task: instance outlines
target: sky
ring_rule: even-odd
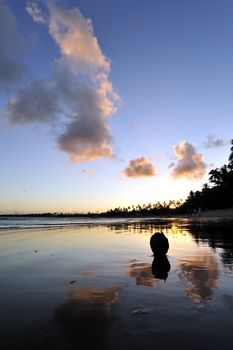
[[[233,137],[233,1],[219,0],[123,0],[44,0],[36,1],[0,0],[0,213],[71,212],[103,211],[111,208],[185,199],[191,190],[200,190],[208,180],[208,171],[227,163],[230,150],[230,141]]]

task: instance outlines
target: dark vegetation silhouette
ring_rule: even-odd
[[[151,204],[140,206],[140,205],[124,208],[119,207],[100,214],[104,216],[168,216],[184,214],[191,214],[200,213],[206,210],[220,209],[233,207],[233,138],[231,142],[230,154],[228,160],[228,165],[224,164],[222,167],[213,169],[209,172],[209,183],[203,184],[202,190],[195,192],[191,191],[185,201],[180,200],[180,201],[171,200],[167,202]]]
[[[167,202],[159,202],[140,205],[140,204],[124,207],[115,207],[114,209],[110,209],[105,212],[88,212],[87,214],[79,213],[61,213],[57,212],[51,213],[25,214],[13,214],[9,215],[3,214],[0,217],[8,216],[39,217],[117,217],[148,217],[161,216],[165,217],[186,214],[190,215],[208,210],[228,208],[233,207],[233,138],[231,142],[230,154],[228,160],[228,164],[224,164],[222,167],[213,169],[209,172],[209,183],[203,184],[202,190],[195,192],[191,191],[185,201],[181,200],[170,200]]]
[[[189,195],[185,202],[180,206],[180,210],[186,213],[194,213],[200,211],[215,209],[220,209],[233,207],[233,138],[231,141],[231,151],[228,160],[228,165],[224,164],[222,167],[213,169],[209,172],[209,184],[204,184],[201,191],[195,191],[197,192],[190,191]]]
[[[218,222],[214,225],[209,222],[192,222],[189,226],[189,230],[198,246],[202,244],[208,243],[208,246],[212,248],[215,252],[217,251],[223,263],[224,267],[229,270],[233,270],[233,243],[232,226],[232,222]]]

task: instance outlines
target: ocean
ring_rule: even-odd
[[[60,349],[143,350],[147,348],[157,348],[163,350],[174,348],[187,348],[193,350],[219,349],[232,350],[233,334],[233,222],[229,220],[191,220],[179,218],[130,219],[39,218],[8,217],[0,219],[0,342],[2,349]],[[150,246],[150,237],[157,232],[163,232],[169,242],[169,249],[166,255],[154,256]]]

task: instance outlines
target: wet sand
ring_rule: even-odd
[[[233,225],[227,221],[220,227],[212,226],[211,221],[201,223],[187,220],[172,220],[169,221],[108,224],[104,225],[84,225],[74,228],[64,228],[13,230],[4,230],[0,232],[0,345],[2,349],[63,349],[140,350],[157,347],[164,350],[187,348],[191,350],[219,349],[232,350],[233,337],[232,330],[233,294],[232,290],[233,272]],[[169,241],[169,250],[165,259],[154,258],[149,244],[150,238],[153,233],[162,230]]]
[[[193,215],[193,217],[213,218],[232,218],[233,220],[233,208],[227,208],[227,209],[209,210],[202,212],[204,213]]]
[[[233,220],[233,208],[229,208],[227,209],[223,209],[208,211],[204,213],[204,216],[209,217],[231,217]]]

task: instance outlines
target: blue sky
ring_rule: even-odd
[[[101,0],[63,1],[33,1],[1,0],[0,5],[0,39],[2,49],[0,59],[0,157],[1,161],[0,212],[91,211],[166,200],[186,198],[190,190],[199,190],[208,179],[208,173],[211,168],[221,166],[227,162],[232,134],[233,114],[233,5],[232,1],[124,1]]]

